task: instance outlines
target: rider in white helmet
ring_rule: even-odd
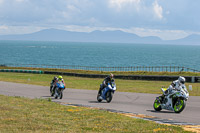
[[[173,89],[180,90],[181,90],[182,85],[184,85],[185,81],[186,81],[184,77],[180,76],[178,79],[178,80],[173,81],[171,85],[169,87],[165,92],[164,95],[166,95],[170,94]]]

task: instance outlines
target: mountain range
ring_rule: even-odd
[[[97,42],[126,43],[135,43],[154,44],[174,44],[193,45],[200,45],[200,35],[194,34],[188,36],[184,38],[175,40],[163,40],[158,37],[155,36],[141,37],[135,34],[123,32],[118,30],[114,31],[98,31],[98,30],[91,32],[88,33],[84,32],[74,32],[62,30],[54,29],[46,29],[40,31],[28,34],[12,35],[0,35],[0,40],[20,40],[39,41],[58,41],[77,42]]]

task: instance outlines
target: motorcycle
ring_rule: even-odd
[[[55,92],[55,87],[56,87],[52,81],[50,84],[50,95],[53,96],[54,96]]]
[[[186,105],[186,101],[188,100],[189,96],[189,92],[187,90],[186,86],[184,85],[183,84],[180,90],[177,90],[173,89],[170,94],[169,94],[166,96],[164,95],[166,90],[168,89],[166,88],[161,88],[161,89],[163,93],[163,95],[158,97],[157,96],[154,102],[153,106],[156,111],[159,111],[163,109],[174,111],[175,113],[179,113],[183,111]]]
[[[60,81],[59,80],[56,84],[55,92],[54,96],[56,100],[58,98],[62,99],[63,95],[63,91],[65,88],[64,84]]]
[[[113,82],[112,81],[110,85],[108,82],[108,86],[101,90],[99,90],[97,97],[97,101],[100,102],[103,100],[106,100],[109,104],[111,102],[113,95],[116,90],[116,84]]]

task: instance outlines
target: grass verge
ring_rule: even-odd
[[[61,69],[45,68],[35,68],[19,67],[6,67],[0,66],[0,69],[17,69],[34,70],[48,71],[63,72],[73,73],[88,74],[98,74],[107,75],[111,73],[115,74],[116,75],[157,75],[174,76],[181,76],[179,75],[186,76],[200,76],[200,73],[188,72],[156,72],[140,71],[124,72],[123,71],[121,72],[116,71],[112,72],[100,71],[96,71],[80,70],[75,70],[65,69]]]
[[[182,132],[186,132],[181,127],[177,126],[170,126],[159,124],[152,122],[139,119],[130,118],[119,114],[113,113],[107,111],[94,109],[83,107],[64,106],[57,103],[52,102],[42,99],[32,99],[16,97],[12,97],[4,96],[0,95],[0,132],[21,132],[19,133],[26,132],[71,132],[116,132],[146,132],[144,133],[153,132],[171,132],[175,133]]]
[[[135,80],[128,80],[116,79],[117,89],[117,91],[124,92],[146,93],[160,94],[161,92],[160,88],[163,87],[167,87],[172,83],[168,81],[155,81]],[[32,84],[45,86],[49,86],[50,83],[53,77],[58,75],[37,74],[21,73],[14,73],[0,72],[0,81],[4,81],[21,83]],[[66,87],[68,88],[79,89],[98,90],[99,86],[101,83],[103,79],[95,78],[85,78],[79,77],[63,76],[64,79],[66,83]],[[200,96],[200,83],[186,83],[187,88],[189,86],[187,85],[192,85],[193,89],[194,90],[190,91],[189,90],[190,96]]]

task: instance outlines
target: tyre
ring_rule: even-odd
[[[54,93],[55,99],[57,99],[59,95],[58,88],[55,88],[55,92]]]
[[[53,96],[52,87],[51,85],[50,88],[50,95]]]
[[[100,90],[97,95],[97,101],[100,102],[103,100],[101,99],[100,98],[101,94]]]
[[[56,90],[55,86],[50,86],[50,95],[53,96],[54,96],[55,92],[55,88]]]
[[[109,104],[111,101],[113,96],[113,92],[109,91],[106,93],[106,100]]]
[[[174,102],[174,106],[173,109],[174,107],[174,112],[177,113],[178,113],[182,112],[186,105],[186,104],[185,100],[179,98]]]
[[[61,90],[60,92],[60,98],[61,100],[63,96],[63,92]]]
[[[159,101],[157,98],[154,102],[153,106],[156,112],[157,111],[158,111],[162,110],[160,101]]]

